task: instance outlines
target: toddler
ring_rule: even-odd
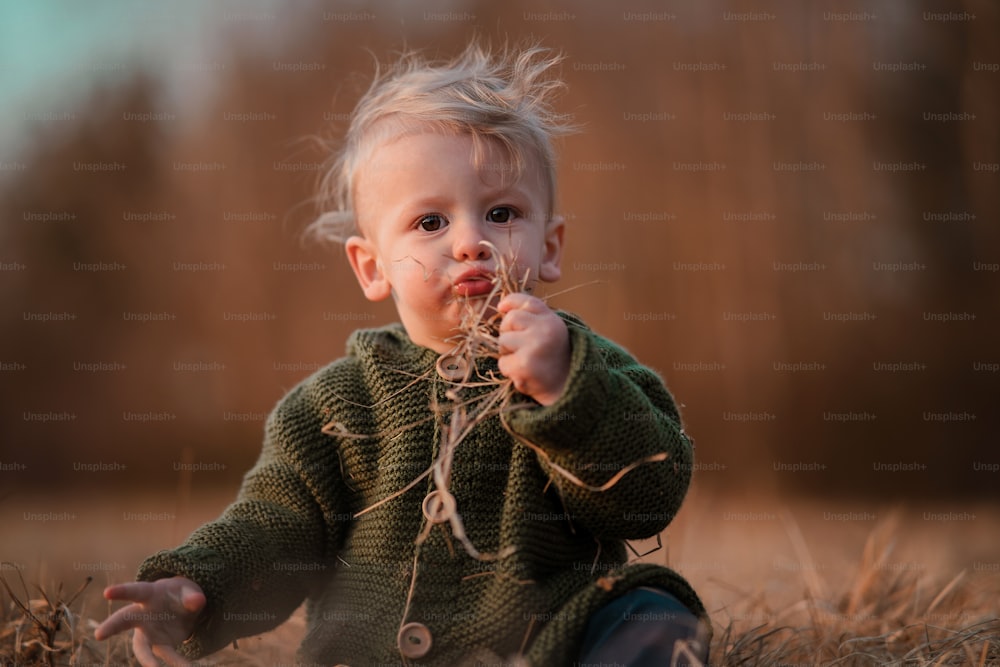
[[[572,315],[553,310],[533,293],[538,283],[559,280],[565,224],[553,214],[555,189],[552,137],[567,129],[550,107],[560,83],[550,74],[560,59],[537,47],[494,53],[474,44],[455,60],[440,65],[409,55],[374,82],[357,107],[343,147],[323,183],[330,204],[311,228],[319,237],[341,241],[362,290],[369,300],[393,299],[401,323],[353,333],[344,356],[305,380],[282,399],[267,420],[263,450],[235,500],[218,519],[198,529],[178,548],[156,554],[141,564],[137,582],[109,586],[106,598],[129,601],[95,630],[99,639],[133,628],[133,649],[142,665],[181,664],[217,650],[232,640],[274,628],[305,600],[308,628],[298,654],[302,663],[328,665],[650,665],[693,664],[706,658],[711,624],[697,595],[677,573],[653,564],[627,564],[625,540],[647,538],[663,531],[680,507],[690,479],[692,451],[673,400],[659,377]]]

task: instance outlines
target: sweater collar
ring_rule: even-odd
[[[432,349],[415,344],[410,338],[401,323],[395,323],[377,328],[356,330],[349,338],[347,344],[347,355],[369,360],[379,368],[399,370],[419,375],[433,368],[441,355]],[[481,372],[498,372],[496,359],[481,359],[477,365]]]
[[[362,358],[368,358],[380,365],[419,374],[434,366],[439,354],[433,350],[413,343],[400,322],[378,328],[357,330],[348,338],[347,355]]]

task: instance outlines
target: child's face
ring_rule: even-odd
[[[538,280],[549,282],[559,279],[563,224],[559,219],[547,220],[549,194],[539,162],[529,153],[520,180],[510,182],[510,166],[505,154],[490,141],[484,141],[485,154],[478,169],[473,162],[473,139],[466,135],[446,135],[427,132],[398,137],[377,147],[355,180],[355,213],[363,236],[354,236],[345,243],[348,257],[367,298],[376,301],[393,295],[401,321],[414,342],[443,353],[452,347],[444,341],[455,333],[463,308],[460,297],[483,298],[491,291],[490,279],[497,267],[496,253],[480,241],[490,241],[504,256],[515,255],[519,278],[528,275],[527,290],[531,290]]]

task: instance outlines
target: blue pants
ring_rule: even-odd
[[[698,630],[698,618],[676,598],[663,590],[643,587],[633,590],[598,610],[590,619],[580,656],[579,667],[603,665],[621,665],[631,667],[670,667],[677,640],[686,640],[692,651],[703,663],[707,661],[708,647],[696,641]],[[678,653],[676,665],[688,665],[692,664],[683,654]]]

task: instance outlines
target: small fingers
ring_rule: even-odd
[[[200,587],[190,581],[177,578],[171,580],[160,580],[170,582],[174,584],[164,588],[167,598],[164,602],[172,609],[189,613],[195,613],[201,610],[206,604],[206,597]]]
[[[142,608],[139,604],[131,604],[115,612],[106,619],[95,629],[94,636],[99,642],[111,636],[130,629],[140,624]]]
[[[512,380],[516,389],[523,392],[533,383],[533,376],[523,355],[517,354],[518,350],[516,342],[509,342],[505,344],[501,341],[501,356],[498,360],[498,367],[501,373],[506,377]],[[509,350],[505,349],[509,346]]]
[[[524,343],[524,334],[517,330],[508,330],[500,333],[497,338],[499,352],[502,357],[509,355],[521,348]]]
[[[538,314],[523,308],[517,308],[506,313],[501,321],[499,329],[501,333],[507,332],[522,331],[533,326],[532,322],[538,319]]]
[[[188,612],[195,613],[200,611],[205,607],[207,600],[205,594],[200,590],[195,590],[189,587],[185,587],[181,594],[181,605],[184,610]]]
[[[519,293],[512,293],[503,298],[497,305],[497,310],[502,313],[506,313],[520,309],[527,310],[531,312],[541,312],[549,307],[542,301],[538,298],[528,294],[521,292]]]
[[[145,633],[138,629],[133,636],[133,650],[137,659],[143,667],[160,667],[158,658],[154,655],[152,647]]]
[[[133,582],[108,586],[103,592],[105,599],[112,600],[128,600],[134,602],[145,602],[151,597],[154,591],[154,587],[152,583],[146,582]]]

